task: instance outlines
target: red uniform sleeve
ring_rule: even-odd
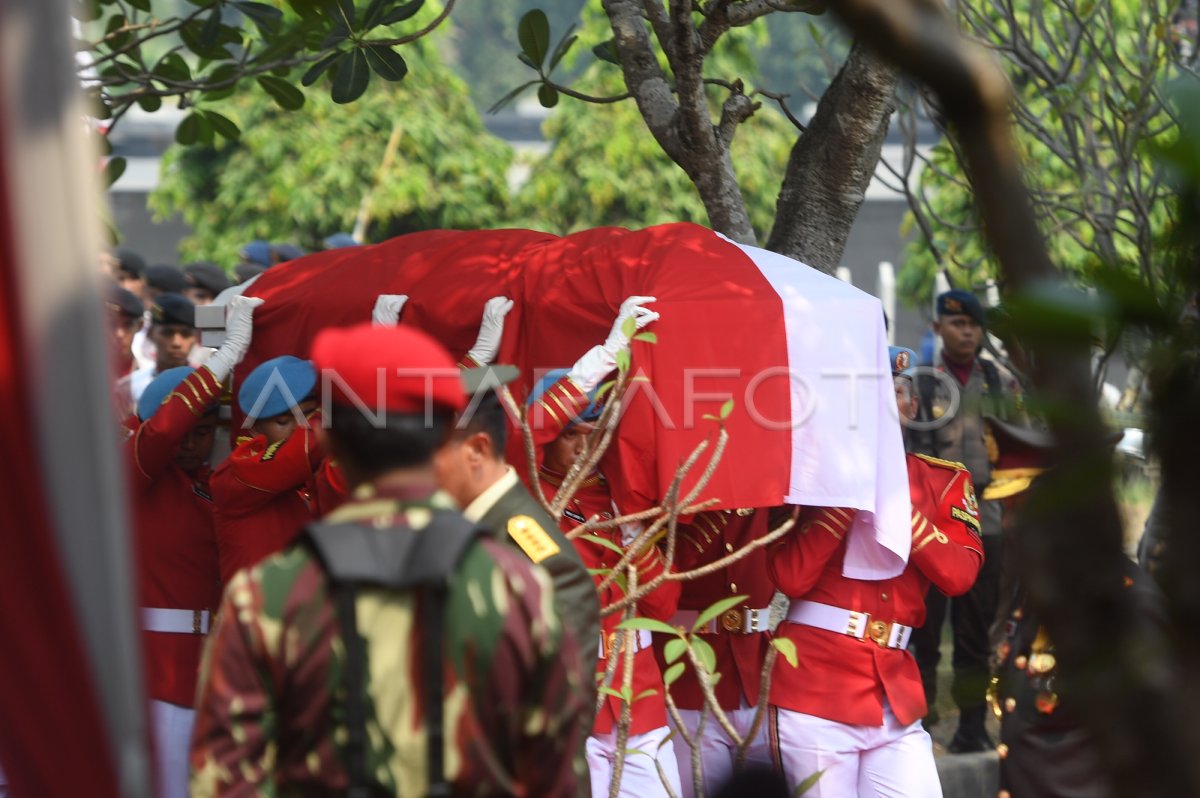
[[[200,367],[180,383],[151,418],[138,426],[130,441],[135,486],[139,489],[149,488],[163,471],[173,460],[180,444],[220,396],[221,385],[207,368]]]
[[[690,523],[677,525],[677,537],[674,561],[676,570],[681,572],[694,569],[718,558],[713,556],[725,541],[725,530],[731,518],[727,513],[709,511],[696,514]]]
[[[563,377],[546,390],[538,400],[532,403],[527,412],[527,417],[535,445],[540,447],[555,440],[590,403],[588,396],[568,377]]]
[[[791,534],[768,548],[768,569],[772,580],[778,589],[790,598],[799,598],[811,591],[818,581],[828,562],[844,544],[846,534],[852,523],[855,513],[854,509],[815,507],[802,510],[798,520],[798,525]]]
[[[316,440],[315,428],[319,421],[319,412],[311,416],[309,429],[298,428],[288,439],[277,444],[268,445],[265,436],[258,436],[238,446],[230,456],[230,473],[243,490],[239,490],[238,504],[240,508],[251,509],[268,502],[280,493],[305,487],[321,464],[323,456]]]
[[[321,518],[327,515],[340,506],[348,499],[350,491],[349,485],[340,467],[336,461],[326,457],[313,475],[313,486],[312,493],[314,500],[314,518]]]
[[[973,487],[967,471],[957,471],[938,497],[913,495],[911,562],[936,586],[949,596],[962,595],[972,586],[983,563],[983,547],[977,532],[979,522]]]
[[[682,585],[676,581],[665,581],[638,601],[638,615],[662,621],[669,621],[677,611]],[[661,552],[656,546],[652,546],[640,559],[634,560],[638,570],[638,585],[647,584],[668,569]]]

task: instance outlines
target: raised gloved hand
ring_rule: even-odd
[[[633,543],[645,530],[644,524],[638,520],[633,522],[620,524],[621,538],[621,543],[623,547],[627,547]]]
[[[254,309],[264,303],[263,299],[256,297],[236,296],[229,303],[226,313],[226,329],[225,340],[221,347],[212,354],[204,364],[220,382],[224,382],[237,364],[241,362],[249,347],[252,335]]]
[[[377,326],[393,327],[397,325],[402,310],[409,297],[406,295],[380,294],[372,311],[372,325]]]
[[[505,317],[514,306],[513,300],[501,296],[489,299],[485,305],[484,311],[477,340],[467,354],[473,361],[481,366],[490,365],[496,356],[502,339]]]
[[[635,329],[639,330],[661,317],[658,313],[642,306],[647,303],[656,301],[656,297],[633,296],[626,299],[620,307],[616,320],[604,344],[594,347],[577,360],[568,376],[586,393],[593,391],[600,383],[617,365],[617,354],[630,346],[630,339],[624,328],[630,318],[635,320]]]

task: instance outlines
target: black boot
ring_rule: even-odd
[[[986,732],[984,723],[987,709],[986,704],[962,709],[957,729],[946,749],[953,754],[987,751],[994,750],[994,744]]]

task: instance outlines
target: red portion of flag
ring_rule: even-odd
[[[604,468],[620,510],[629,512],[655,505],[663,498],[678,467],[701,440],[714,437],[717,424],[703,415],[718,416],[726,399],[733,398],[735,407],[725,422],[731,436],[726,454],[703,496],[720,498],[720,508],[777,505],[787,491],[791,454],[788,364],[782,306],[778,296],[745,254],[704,227],[680,223],[633,231],[616,228],[594,229],[563,237],[523,230],[424,232],[403,236],[378,245],[320,253],[268,270],[247,292],[267,300],[256,312],[253,347],[235,376],[243,377],[261,361],[283,354],[308,356],[313,337],[320,328],[367,321],[380,293],[409,295],[400,320],[429,332],[459,357],[474,343],[486,300],[501,295],[514,299],[497,360],[522,368],[520,399],[545,370],[569,366],[588,349],[605,341],[622,301],[632,295],[654,296],[661,319],[648,328],[658,343],[633,342],[632,367],[651,381],[635,383]],[[703,456],[684,487],[694,483],[708,459]]]

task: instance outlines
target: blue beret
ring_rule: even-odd
[[[156,298],[150,310],[152,323],[159,324],[177,324],[195,328],[195,305],[185,297],[174,293],[163,293]]]
[[[983,327],[985,324],[985,317],[983,308],[978,299],[970,292],[960,289],[953,289],[939,295],[937,299],[936,308],[938,316],[961,315],[968,315]]]
[[[271,247],[268,242],[261,240],[254,240],[242,247],[240,254],[245,261],[259,264],[265,268],[272,266],[271,253]]]
[[[317,375],[312,361],[286,355],[266,361],[254,369],[245,379],[238,391],[238,404],[243,413],[252,418],[270,418],[284,413],[310,395],[317,381]]]
[[[360,246],[359,242],[354,239],[352,235],[345,233],[336,233],[327,237],[323,240],[323,244],[326,249],[334,249]]]
[[[180,383],[193,373],[194,369],[188,366],[181,366],[170,369],[159,374],[147,385],[137,403],[137,415],[142,422],[151,418]]]
[[[535,384],[527,400],[526,405],[530,406],[541,398],[550,387],[570,373],[569,369],[562,368],[549,371]],[[588,397],[592,402],[571,422],[593,422],[600,417],[603,407],[596,397],[598,389],[589,392]]]
[[[911,349],[905,347],[889,346],[889,357],[893,377],[898,376],[906,376],[911,378],[913,376],[912,371],[916,364],[916,353]]]
[[[274,262],[281,263],[296,259],[302,257],[306,254],[303,249],[295,245],[287,243],[271,245],[271,255]]]

